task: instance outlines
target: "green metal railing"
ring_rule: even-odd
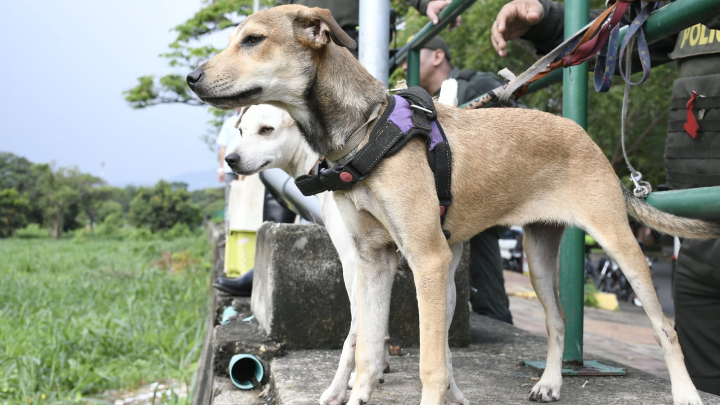
[[[560,254],[560,297],[566,317],[566,326],[564,360],[572,364],[583,364],[584,241],[583,231],[576,228],[569,228],[565,234]],[[720,13],[720,0],[678,0],[653,13],[646,24],[645,35],[649,43],[673,34]],[[708,187],[689,190],[657,192],[651,193],[645,201],[649,204],[667,212],[686,217],[720,220],[720,187]],[[407,81],[409,86],[419,86],[420,49],[432,38],[475,2],[475,0],[454,0],[440,13],[438,25],[429,23],[418,32],[407,45],[400,49],[390,61],[391,73],[406,56],[408,60]],[[568,76],[568,69],[558,70],[530,85],[528,92],[536,91],[563,80],[563,116],[572,119],[585,128],[587,124],[587,75],[575,76],[571,82]],[[589,12],[587,1],[570,1],[565,4],[565,37],[569,36],[587,24]],[[625,26],[621,31],[620,43],[627,30]],[[587,62],[579,66],[587,71]]]

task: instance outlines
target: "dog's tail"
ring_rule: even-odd
[[[634,196],[632,192],[621,182],[621,184],[628,213],[653,229],[658,231],[683,238],[696,239],[711,239],[720,237],[720,224],[702,220],[681,217],[661,211],[651,206],[642,200]]]

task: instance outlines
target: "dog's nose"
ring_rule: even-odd
[[[225,158],[225,160],[231,168],[234,168],[240,162],[240,158],[239,154],[235,153],[229,153]]]
[[[187,82],[191,87],[201,80],[204,72],[201,68],[197,68],[187,75],[187,79],[186,77]]]

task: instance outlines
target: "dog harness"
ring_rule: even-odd
[[[451,169],[452,163],[450,146],[437,118],[437,114],[431,96],[421,87],[411,87],[388,97],[387,107],[371,132],[368,143],[350,158],[344,158],[346,162],[329,167],[327,160],[323,160],[311,174],[300,176],[294,181],[302,193],[307,196],[326,191],[348,190],[356,183],[365,179],[382,158],[391,156],[398,151],[413,137],[420,136],[426,140],[428,163],[434,174],[436,190],[439,201],[439,215],[443,226],[449,208],[452,203],[451,186]],[[443,230],[446,238],[450,239],[450,232]]]

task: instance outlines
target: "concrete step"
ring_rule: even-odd
[[[470,318],[472,339],[470,347],[452,350],[454,374],[458,385],[471,404],[528,404],[528,393],[537,380],[540,374],[520,364],[522,360],[544,360],[546,353],[546,340],[506,324],[473,314]],[[566,404],[673,404],[670,381],[625,366],[628,375],[620,377],[564,377],[560,402]],[[277,405],[314,405],[331,381],[339,359],[339,351],[307,350],[288,352],[286,356],[274,359],[271,367]],[[371,404],[416,405],[420,402],[421,385],[418,372],[419,360],[417,349],[405,349],[402,356],[391,358],[391,373],[386,374],[384,384],[379,385],[371,400]],[[707,394],[701,394],[706,405],[720,403],[720,397]],[[605,359],[593,358],[607,365],[621,367],[616,363]]]

